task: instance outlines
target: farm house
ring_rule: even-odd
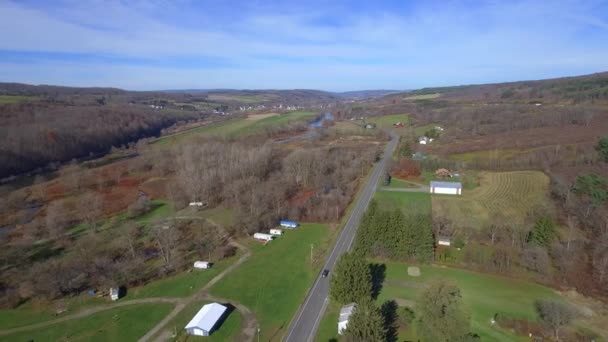
[[[297,228],[299,224],[297,222],[291,221],[282,220],[281,222],[280,220],[280,226],[288,228]]]
[[[283,231],[279,229],[270,229],[270,234],[273,235],[282,235],[283,233]]]
[[[273,239],[273,235],[262,233],[255,233],[253,237],[254,237],[254,239],[265,241],[270,241]]]
[[[341,308],[338,323],[338,334],[342,334],[345,329],[347,328],[348,322],[349,319],[352,314],[356,308],[356,303],[351,303],[346,305]]]
[[[214,328],[218,322],[223,316],[227,309],[226,307],[220,304],[216,303],[211,303],[203,306],[185,327],[186,330],[189,335],[204,336],[209,336]]]
[[[211,268],[211,263],[210,263],[206,261],[197,261],[195,262],[194,263],[194,268],[201,269],[207,269]]]
[[[443,194],[462,195],[462,184],[458,182],[448,182],[434,181],[430,181],[430,193],[437,194]]]

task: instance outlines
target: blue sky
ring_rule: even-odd
[[[365,89],[411,89],[420,87],[537,79],[608,71],[608,1],[448,1],[261,1],[232,1],[226,0],[174,1],[152,0],[124,1],[0,1],[0,81],[81,86],[112,86],[137,90],[203,88],[273,88],[277,89],[308,88],[338,91]]]

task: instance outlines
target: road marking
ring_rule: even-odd
[[[316,331],[316,327],[317,328],[321,318],[323,316],[329,302],[329,298],[327,297],[326,297],[323,303],[321,310],[316,319],[312,329],[311,332]],[[311,342],[313,339],[314,334],[309,334],[308,340],[306,341]]]

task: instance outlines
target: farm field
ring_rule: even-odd
[[[32,96],[12,95],[0,95],[0,104],[11,104],[28,101],[35,99],[36,98]]]
[[[211,288],[210,292],[214,295],[231,300],[236,300],[251,309],[255,314],[261,329],[260,336],[263,340],[279,341],[286,331],[291,319],[304,298],[309,287],[321,266],[317,263],[310,265],[310,258],[311,244],[313,244],[315,253],[321,252],[326,247],[331,235],[327,226],[322,224],[303,224],[295,230],[284,230],[284,235],[265,245],[250,240],[250,247],[253,254],[251,258],[236,269]]]
[[[534,302],[539,299],[557,299],[561,298],[553,290],[530,282],[453,268],[432,265],[420,266],[421,277],[412,277],[407,274],[407,265],[403,263],[390,262],[386,264],[386,277],[378,299],[378,305],[387,300],[395,300],[401,305],[413,305],[426,286],[431,280],[440,278],[450,281],[460,288],[464,306],[471,316],[471,328],[474,333],[478,333],[483,340],[500,341],[511,341],[518,340],[527,341],[527,337],[518,338],[505,330],[492,326],[489,322],[496,313],[522,319],[537,320],[537,316],[534,306]],[[404,338],[413,336],[401,336]]]
[[[409,101],[422,100],[435,99],[439,97],[440,97],[441,94],[437,93],[434,93],[430,94],[425,94],[408,96],[404,97],[404,100]]]
[[[497,217],[509,217],[516,223],[522,223],[529,211],[536,207],[547,203],[546,197],[548,192],[549,180],[546,175],[538,171],[514,171],[512,172],[481,172],[479,186],[472,190],[464,190],[462,196],[436,195],[432,196],[432,208],[434,217],[444,216],[448,218],[458,225],[472,227],[479,229]]]
[[[415,212],[420,213],[431,213],[431,197],[430,193],[422,192],[404,192],[382,191],[377,191],[374,196],[374,198],[377,202],[380,209],[387,210],[401,209],[406,214]]]
[[[313,112],[292,112],[290,113],[270,116],[257,120],[252,120],[245,118],[237,118],[231,119],[218,123],[194,129],[178,135],[158,139],[155,143],[161,146],[171,144],[189,138],[200,135],[213,136],[228,138],[243,136],[254,133],[262,133],[265,129],[297,121],[306,121],[317,114]]]
[[[207,301],[200,301],[189,304],[181,312],[165,326],[177,334],[171,341],[181,341],[179,342],[192,341],[199,341],[201,340],[213,342],[233,341],[238,342],[237,338],[242,326],[242,318],[240,314],[236,309],[231,312],[218,329],[213,331],[211,335],[203,338],[199,337],[194,337],[187,334],[184,328],[186,325],[192,318],[204,305],[210,303]]]
[[[139,304],[121,307],[105,311],[82,318],[66,321],[43,328],[0,337],[0,340],[15,341],[134,341],[143,335],[153,326],[171,311],[173,304]]]
[[[511,159],[519,155],[525,151],[518,149],[494,149],[492,150],[484,150],[472,152],[453,154],[449,155],[449,159],[460,161],[468,162],[476,160],[490,161],[493,160],[502,160]]]
[[[366,120],[370,123],[375,123],[378,127],[385,128],[392,128],[394,123],[401,122],[407,125],[409,122],[409,114],[393,114],[395,115],[378,116],[374,117],[370,117]]]

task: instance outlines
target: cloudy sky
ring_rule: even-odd
[[[338,91],[362,89],[408,89],[433,86],[535,79],[608,71],[608,1],[516,1],[405,1],[334,1],[320,0],[294,1],[219,0],[181,1],[144,0],[138,1],[14,1],[0,0],[0,81],[81,86],[112,86],[137,90],[201,88],[311,88]]]

